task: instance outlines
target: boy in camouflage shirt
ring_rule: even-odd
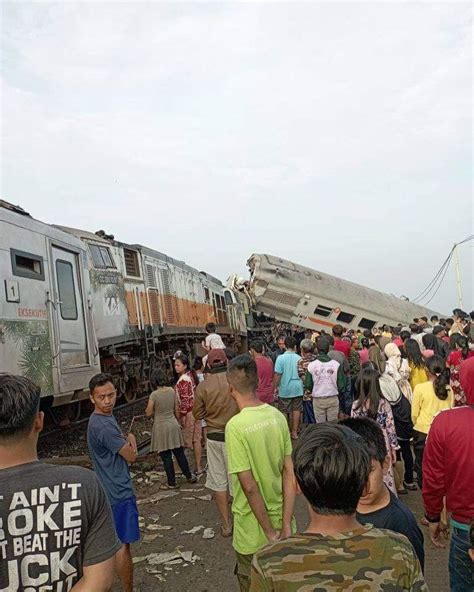
[[[418,560],[411,545],[405,536],[386,530],[360,525],[355,518],[356,507],[368,480],[371,464],[370,456],[360,437],[346,426],[327,424],[310,425],[300,436],[293,454],[294,469],[298,486],[309,503],[310,525],[303,535],[295,535],[269,544],[254,555],[251,576],[251,592],[302,592],[308,590],[323,590],[327,592],[354,590],[359,592],[384,591],[403,591],[426,592],[427,589]]]

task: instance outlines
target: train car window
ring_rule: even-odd
[[[233,305],[234,303],[231,292],[229,290],[225,290],[224,293],[225,304],[228,305]]]
[[[332,308],[327,307],[323,305],[318,304],[318,305],[314,310],[314,314],[325,317],[329,317],[332,311]]]
[[[115,269],[116,267],[111,254],[109,248],[91,244],[89,247],[95,268],[111,268]]]
[[[370,330],[375,326],[376,322],[365,318],[362,318],[359,323],[358,326],[362,328]]]
[[[100,251],[107,268],[114,268],[116,267],[114,262],[110,251],[108,247],[100,247]]]
[[[210,303],[210,293],[208,288],[206,287],[204,287],[204,298],[206,303]]]
[[[56,269],[60,306],[61,317],[65,320],[77,320],[78,316],[74,280],[73,268],[70,262],[57,259],[56,264]]]
[[[10,249],[13,275],[26,278],[40,280],[44,280],[44,271],[43,258],[40,256],[14,249]]]
[[[126,275],[132,277],[140,277],[140,273],[138,259],[138,254],[136,251],[124,248],[123,250],[125,263]]]
[[[347,324],[352,322],[355,316],[355,315],[348,313],[341,311],[343,312],[340,312],[336,319],[336,320],[341,322],[343,323],[347,323]]]

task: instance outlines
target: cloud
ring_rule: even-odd
[[[42,220],[90,229],[105,228],[122,240],[147,244],[224,278],[235,270],[243,273],[246,259],[252,251],[272,252],[388,292],[415,294],[431,279],[453,242],[460,240],[472,230],[472,101],[471,10],[469,4],[455,3],[73,3],[7,3],[3,5],[3,138],[2,193],[5,199],[21,204]],[[454,282],[446,285],[432,304],[447,310],[455,299]],[[472,303],[472,249],[463,266],[466,288]],[[219,259],[214,256],[216,242],[221,245]]]

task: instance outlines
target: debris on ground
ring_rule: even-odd
[[[203,525],[199,525],[192,528],[191,529],[182,531],[181,534],[194,534],[205,528]]]
[[[151,531],[166,530],[170,530],[174,527],[167,525],[162,525],[154,523],[155,524],[150,524],[146,526],[146,529]]]
[[[156,534],[145,534],[143,537],[142,542],[146,543],[150,543],[157,539],[158,537],[162,538],[163,536],[164,535]]]
[[[184,561],[188,563],[194,563],[200,560],[199,556],[195,555],[193,551],[182,551],[178,548],[175,552],[170,552],[152,553],[140,559],[145,559],[149,565],[170,565],[179,564]]]
[[[211,501],[212,499],[212,495],[210,494],[205,494],[207,495],[197,496],[193,496],[197,499],[199,499],[205,501]]]
[[[202,537],[204,539],[210,539],[214,538],[215,534],[215,531],[211,528],[205,528]]]
[[[155,503],[161,500],[178,495],[178,491],[164,491],[151,495],[150,497],[138,500],[136,505],[139,505],[151,503]]]

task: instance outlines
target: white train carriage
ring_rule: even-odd
[[[350,329],[359,330],[371,329],[385,324],[395,326],[400,323],[405,325],[422,316],[431,316],[438,313],[396,297],[302,266],[281,258],[265,254],[253,254],[248,261],[251,276],[247,291],[255,310],[277,320],[305,327],[309,329],[329,331],[336,324],[340,324]]]
[[[34,219],[21,208],[0,200],[0,278],[3,285],[0,295],[0,371],[23,375],[31,379],[41,387],[42,396],[54,395],[54,405],[74,402],[86,397],[88,393],[87,386],[90,378],[100,370],[99,349],[93,328],[89,276],[84,271],[87,255],[84,244],[79,240],[66,233]]]

